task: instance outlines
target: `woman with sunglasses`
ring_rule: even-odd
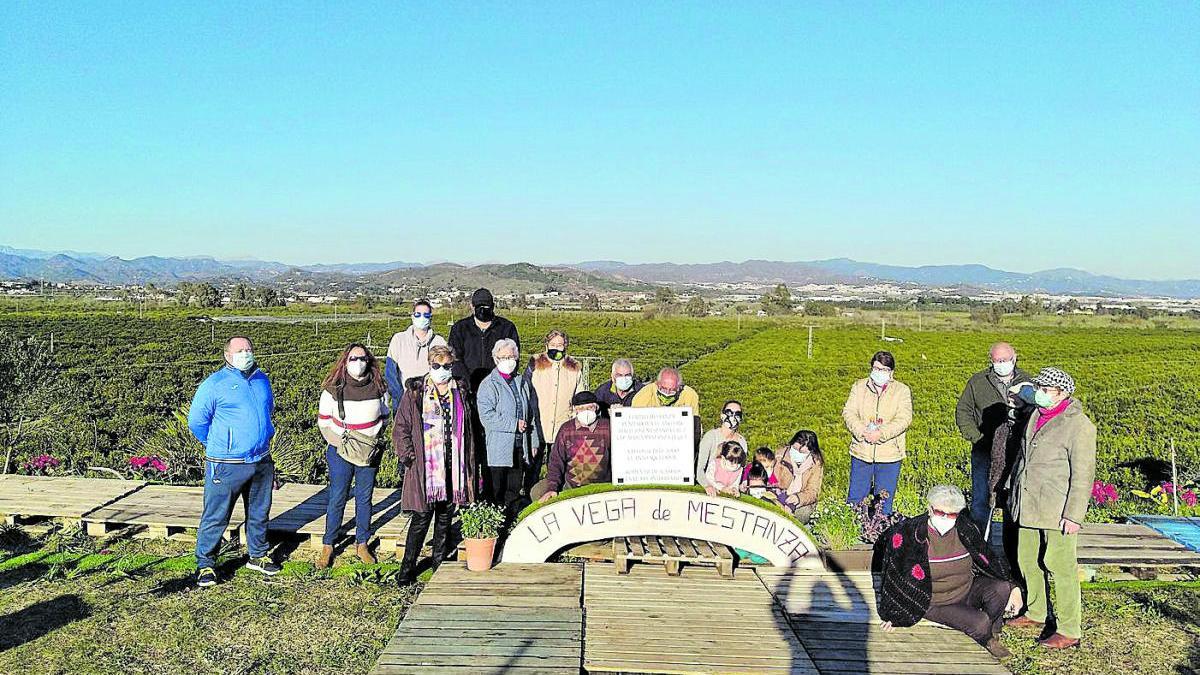
[[[927,495],[928,510],[926,514],[905,520],[891,527],[879,539],[875,547],[882,564],[882,582],[877,597],[877,608],[884,632],[891,632],[897,627],[909,627],[925,619],[962,631],[982,645],[997,659],[1010,655],[998,639],[1006,616],[1014,616],[1023,606],[1022,592],[1012,581],[1004,557],[994,552],[966,510],[966,501],[962,490],[952,485],[939,485],[930,489]]]
[[[429,371],[428,355],[430,347],[447,345],[447,340],[437,333],[433,321],[433,313],[430,301],[422,298],[413,303],[410,327],[393,335],[388,346],[385,370],[385,374],[394,409],[403,395],[405,381],[417,377],[424,377]]]
[[[334,554],[334,544],[341,526],[353,481],[355,501],[356,553],[363,562],[372,564],[377,561],[368,548],[372,510],[372,496],[379,463],[379,451],[362,466],[353,464],[341,455],[346,443],[361,443],[368,448],[377,438],[389,413],[388,394],[378,362],[367,347],[359,343],[351,343],[338,359],[324,379],[319,403],[318,428],[328,444],[325,455],[328,466],[330,483],[322,550],[317,563],[318,568],[330,567]]]
[[[407,379],[405,392],[399,405],[393,432],[393,446],[405,471],[401,493],[401,507],[410,517],[400,574],[403,584],[415,581],[416,564],[431,523],[434,529],[431,545],[433,570],[454,555],[455,545],[451,538],[451,525],[458,508],[475,502],[477,474],[474,450],[472,414],[467,380],[454,376],[455,352],[447,346],[434,346],[429,349],[428,358],[430,369],[426,376]]]
[[[715,428],[710,430],[703,435],[700,441],[696,467],[696,481],[698,485],[709,487],[709,482],[707,476],[709,466],[715,462],[723,444],[729,441],[737,441],[748,454],[748,447],[746,439],[739,431],[743,418],[743,409],[741,403],[735,400],[725,402],[721,412],[721,423]]]

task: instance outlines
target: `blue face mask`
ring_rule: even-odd
[[[1051,395],[1039,389],[1034,394],[1034,401],[1040,408],[1047,409],[1053,407],[1056,403],[1051,396]]]
[[[249,371],[255,364],[255,359],[252,351],[240,351],[231,355],[229,362],[236,368],[244,372]]]
[[[627,391],[632,387],[633,381],[632,376],[618,376],[615,380],[615,384],[618,391]]]
[[[870,378],[877,386],[883,386],[889,383],[891,379],[891,372],[874,369],[871,371]]]
[[[418,330],[425,331],[431,326],[431,318],[422,316],[418,317],[412,317],[412,325]]]

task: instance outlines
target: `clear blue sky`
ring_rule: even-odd
[[[899,264],[979,262],[1020,272],[1063,265],[1144,278],[1200,276],[1200,2],[1163,3],[549,3],[417,4],[399,3],[4,3],[0,11],[0,243],[26,248],[94,250],[121,255],[207,255],[312,262],[418,260],[569,262],[596,258],[689,262],[755,258],[796,260],[843,256]]]

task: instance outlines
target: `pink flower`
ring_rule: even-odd
[[[1198,499],[1196,492],[1193,490],[1188,490],[1181,493],[1180,498],[1189,506],[1194,508],[1197,504]]]
[[[918,564],[919,565],[914,565],[911,571],[912,576],[919,581],[924,579],[926,575],[922,567]]]
[[[150,466],[151,466],[158,471],[165,473],[167,469],[166,465],[160,458],[154,457],[150,462]]]
[[[1111,502],[1117,501],[1118,495],[1115,485],[1106,483],[1102,481],[1095,481],[1094,484],[1092,494],[1093,499],[1098,505],[1102,505]]]
[[[149,457],[142,457],[131,457],[129,460],[130,465],[135,468],[142,468],[146,465],[149,460]]]
[[[1169,495],[1173,494],[1176,490],[1176,486],[1172,483],[1168,482],[1163,482],[1161,485],[1164,494]]]
[[[903,542],[903,536],[899,533],[895,533],[892,538],[891,543],[893,548],[897,549],[901,546]]]

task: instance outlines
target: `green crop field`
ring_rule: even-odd
[[[870,354],[886,347],[898,357],[897,377],[913,389],[915,413],[898,496],[899,509],[915,514],[924,488],[943,481],[968,487],[968,444],[958,437],[952,410],[967,376],[985,366],[988,345],[999,338],[1015,343],[1027,371],[1054,364],[1074,374],[1086,409],[1099,428],[1099,479],[1117,485],[1119,500],[1090,510],[1089,520],[1112,520],[1128,513],[1169,513],[1171,503],[1133,495],[1169,479],[1169,448],[1176,447],[1181,484],[1192,488],[1200,463],[1200,324],[1182,319],[1154,322],[1092,317],[1008,317],[1000,326],[975,324],[963,314],[865,313],[839,319],[691,318],[546,312],[514,316],[529,354],[549,328],[562,328],[572,336],[571,352],[587,359],[593,386],[606,379],[612,358],[629,356],[644,379],[664,365],[679,366],[701,397],[703,419],[711,427],[724,400],[738,398],[746,407],[745,429],[753,445],[779,446],[801,427],[818,431],[828,462],[824,504],[835,504],[845,496],[849,441],[839,415],[852,380],[866,375]],[[286,551],[285,573],[268,581],[242,571],[215,589],[191,590],[193,560],[185,543],[88,538],[67,528],[34,537],[16,527],[0,529],[0,636],[0,672],[206,672],[235,663],[241,672],[355,673],[367,670],[417,591],[397,584],[394,559],[373,567],[351,563],[318,573],[299,551]],[[291,480],[324,482],[323,443],[315,427],[319,382],[340,349],[350,340],[369,340],[381,353],[392,331],[407,324],[400,315],[333,321],[331,313],[272,310],[268,320],[239,318],[230,310],[214,310],[220,322],[193,311],[38,307],[0,308],[0,401],[5,447],[15,471],[40,454],[62,462],[56,472],[97,475],[89,466],[130,474],[129,457],[155,453],[168,461],[167,481],[196,483],[202,452],[180,418],[198,382],[221,363],[220,345],[231,334],[249,335],[277,393],[276,460]],[[1133,672],[1193,672],[1200,637],[1193,617],[1199,606],[1196,584],[1115,584],[1085,586],[1085,648],[1071,658],[1032,648],[1018,635],[1006,633],[1005,642],[1015,653],[1005,664],[1016,673]],[[383,486],[396,484],[390,452],[379,476]],[[237,550],[222,556],[228,569],[237,568]],[[886,335],[903,341],[881,341],[879,319],[887,319]],[[827,540],[836,520],[814,527]],[[808,358],[808,324],[815,325],[812,358]]]

